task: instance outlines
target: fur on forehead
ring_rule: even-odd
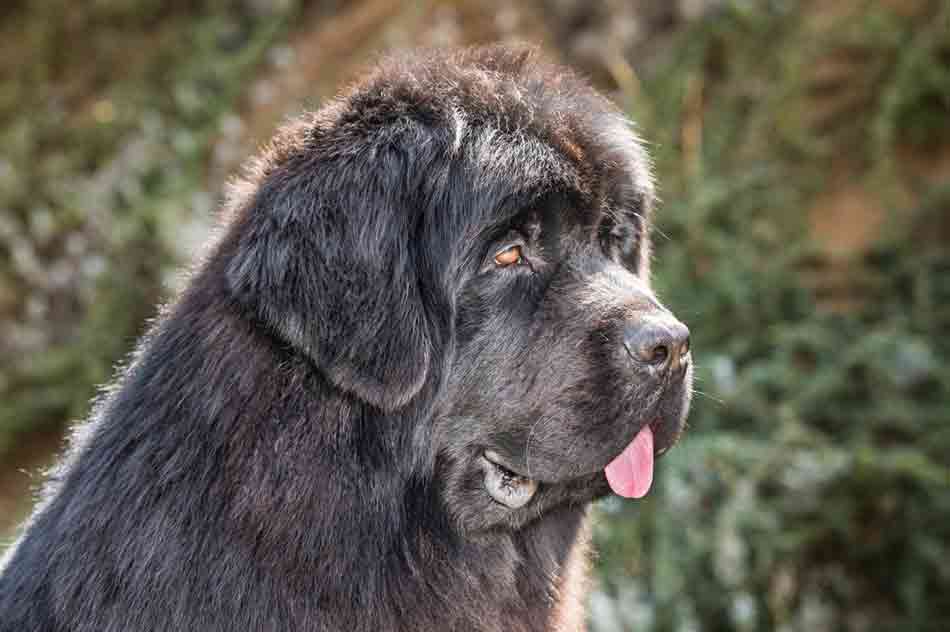
[[[639,226],[647,227],[655,196],[650,160],[630,123],[616,107],[590,87],[588,83],[567,68],[547,62],[531,47],[485,46],[452,51],[426,50],[384,58],[369,72],[317,112],[304,114],[282,127],[262,152],[245,166],[244,175],[230,184],[228,214],[242,207],[264,179],[288,160],[312,148],[315,137],[322,137],[324,151],[345,151],[357,135],[413,123],[443,127],[451,133],[453,150],[472,140],[485,146],[508,140],[515,143],[530,139],[554,151],[571,168],[560,176],[601,212],[631,214]]]

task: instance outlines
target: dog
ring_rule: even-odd
[[[496,46],[448,52],[422,52],[383,61],[331,103],[286,125],[232,188],[218,235],[182,293],[168,306],[76,436],[0,575],[1,632],[235,631],[530,631],[583,629],[588,550],[587,515],[590,502],[609,493],[641,498],[651,486],[654,461],[678,440],[689,408],[692,368],[687,328],[662,306],[650,288],[650,219],[655,197],[648,156],[620,111],[573,73],[543,60],[531,49]]]

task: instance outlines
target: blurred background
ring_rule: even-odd
[[[286,115],[320,104],[382,50],[501,41],[529,41],[578,69],[629,112],[651,144],[660,184],[655,274],[660,297],[691,327],[699,377],[690,430],[679,447],[660,462],[655,491],[643,502],[606,501],[597,509],[598,585],[590,601],[594,632],[742,630],[950,630],[950,0],[731,1],[450,0],[276,0],[7,0],[0,20],[0,549],[11,542],[71,422],[81,419],[160,304],[181,287],[183,268],[209,234],[225,180]]]

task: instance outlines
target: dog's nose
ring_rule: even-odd
[[[624,332],[624,345],[633,359],[641,364],[653,367],[659,372],[676,371],[688,365],[690,345],[688,328],[670,314],[663,313],[658,315],[652,315],[638,322],[627,325]]]

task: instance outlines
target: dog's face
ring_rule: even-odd
[[[653,195],[646,154],[618,111],[568,72],[536,62],[525,52],[493,48],[466,51],[443,59],[439,55],[386,65],[339,101],[290,130],[263,161],[236,224],[236,253],[226,269],[232,288],[277,335],[311,358],[331,383],[389,414],[425,418],[412,436],[431,456],[412,460],[430,464],[445,509],[462,531],[472,532],[495,527],[517,528],[555,506],[584,503],[609,491],[640,497],[649,488],[654,456],[664,453],[680,434],[689,404],[692,372],[687,329],[657,301],[649,286],[649,220]]]
[[[469,531],[501,525],[517,527],[556,505],[585,502],[605,494],[610,487],[624,496],[641,496],[649,489],[654,455],[663,454],[677,439],[685,421],[691,390],[691,365],[688,330],[660,304],[649,288],[644,261],[648,249],[645,198],[636,194],[620,199],[597,199],[570,187],[538,193],[521,209],[484,232],[472,261],[478,262],[459,293],[456,320],[456,351],[437,424],[443,494],[452,514]],[[643,191],[635,184],[636,173],[622,168],[610,176],[635,185],[627,191]]]

